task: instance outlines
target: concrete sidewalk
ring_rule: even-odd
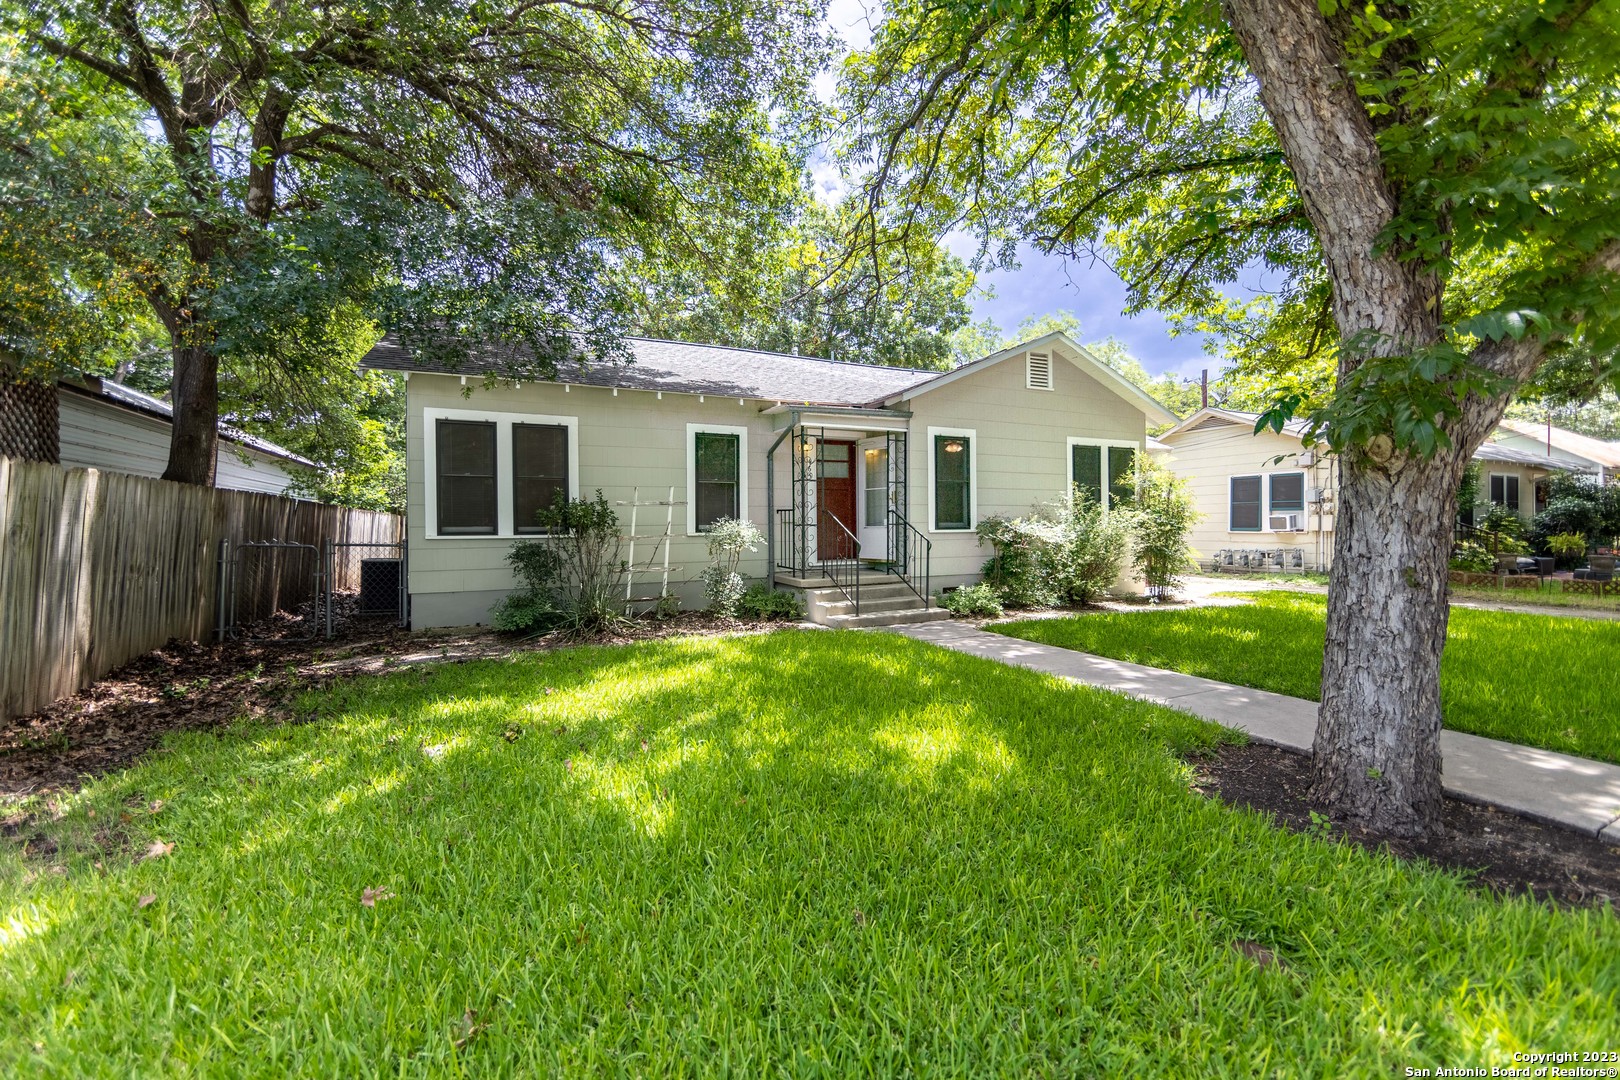
[[[980,656],[1172,707],[1249,734],[1255,741],[1303,752],[1311,751],[1318,707],[1315,702],[998,635],[958,622],[940,622],[885,629],[965,654]],[[1442,733],[1443,785],[1447,794],[1596,836],[1620,846],[1620,766],[1570,756],[1447,730]]]

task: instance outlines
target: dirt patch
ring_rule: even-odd
[[[465,661],[581,643],[578,639],[558,633],[522,640],[480,629],[470,633],[413,632],[394,627],[388,618],[367,619],[340,613],[332,639],[299,640],[274,636],[278,627],[257,627],[255,640],[222,644],[174,642],[118,668],[73,697],[59,700],[33,716],[17,719],[0,733],[0,799],[76,789],[91,778],[129,765],[172,731],[215,728],[242,718],[294,720],[289,703],[301,692],[351,675],[379,673],[414,664]],[[682,635],[730,633],[771,627],[716,619],[701,613],[684,613],[669,619],[636,619],[591,642],[624,643]],[[297,635],[301,628],[289,624],[284,634]]]
[[[1474,887],[1502,894],[1524,894],[1573,906],[1620,903],[1620,847],[1567,829],[1539,824],[1512,814],[1450,798],[1445,799],[1441,834],[1419,842],[1392,839],[1323,822],[1322,807],[1309,802],[1310,756],[1269,746],[1255,745],[1224,747],[1211,756],[1194,759],[1199,791],[1231,805],[1254,809],[1270,815],[1275,822],[1296,832],[1322,832],[1372,850],[1384,848],[1405,859],[1423,859],[1443,867],[1464,871]]]

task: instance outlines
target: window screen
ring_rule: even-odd
[[[537,520],[538,512],[550,507],[559,496],[569,498],[568,428],[560,425],[514,424],[512,428],[514,526],[518,533],[544,532]]]
[[[1261,526],[1261,476],[1244,476],[1230,478],[1229,528],[1234,531],[1259,531]]]
[[[437,527],[440,534],[494,534],[497,530],[496,467],[496,425],[492,423],[439,420],[436,427]]]
[[[1073,485],[1083,491],[1095,502],[1100,503],[1102,499],[1102,448],[1098,446],[1076,445],[1071,448],[1073,476]]]
[[[935,528],[942,530],[965,530],[971,528],[970,438],[963,436],[937,435],[935,439]]]
[[[740,457],[739,438],[736,434],[697,433],[695,437],[696,489],[696,526],[699,531],[707,531],[717,519],[739,516]]]
[[[1136,451],[1134,447],[1108,447],[1110,505],[1128,500],[1135,494],[1134,460]]]
[[[1270,507],[1272,513],[1281,513],[1304,510],[1304,473],[1274,473],[1269,477],[1270,491]]]

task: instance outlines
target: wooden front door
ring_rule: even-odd
[[[856,478],[854,464],[854,442],[821,440],[817,447],[817,546],[819,559],[854,557],[856,553],[851,537],[856,534]]]

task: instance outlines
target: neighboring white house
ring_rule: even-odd
[[[1613,482],[1620,474],[1620,444],[1601,440],[1547,424],[1504,419],[1492,439],[1500,445],[1526,452],[1550,457],[1574,465],[1578,471],[1594,474],[1600,483]]]
[[[744,558],[742,574],[816,592],[830,573],[888,582],[883,605],[897,611],[942,588],[976,580],[988,552],[978,545],[974,527],[988,514],[1022,514],[1083,484],[1107,500],[1145,445],[1147,425],[1174,422],[1173,414],[1061,333],[1053,333],[947,372],[864,365],[725,347],[631,338],[632,365],[568,366],[546,381],[513,382],[508,366],[478,351],[453,372],[385,339],[366,356],[364,366],[407,372],[409,582],[414,626],[443,626],[487,621],[491,605],[515,586],[506,556],[515,539],[538,534],[534,513],[559,493],[586,498],[600,488],[627,530],[635,513],[638,566],[651,558],[653,574],[637,576],[632,592],[645,596],[663,587],[658,567],[668,552],[671,592],[700,603],[699,575],[708,561],[704,531],[719,516],[747,518],[768,535],[768,546]],[[655,547],[668,513],[673,520],[668,548]]]
[[[1276,565],[1279,552],[1285,568],[1320,570],[1331,565],[1338,462],[1325,445],[1305,446],[1302,441],[1303,422],[1289,423],[1281,433],[1269,430],[1256,434],[1257,413],[1206,407],[1157,437],[1169,449],[1159,457],[1170,469],[1187,480],[1202,518],[1192,531],[1191,542],[1202,562],[1240,565],[1265,553],[1265,565]],[[1554,471],[1575,469],[1574,464],[1488,440],[1473,456],[1481,467],[1481,508],[1493,503],[1508,506],[1528,521],[1537,510],[1536,482]]]
[[[66,467],[90,468],[159,478],[166,467],[171,437],[172,409],[168,403],[108,379],[88,375],[79,379],[58,381],[59,463]],[[222,425],[217,449],[215,487],[226,489],[282,494],[288,488],[298,467],[313,467],[313,463],[273,443]]]

